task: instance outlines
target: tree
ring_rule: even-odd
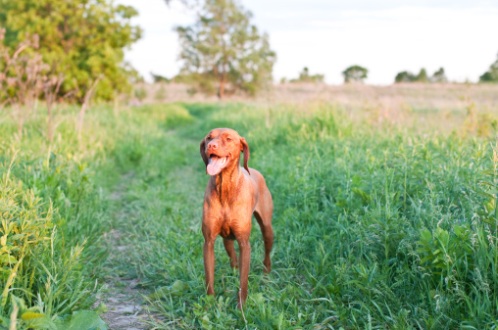
[[[447,77],[446,79],[445,71],[443,67],[439,68],[431,77],[429,77],[425,68],[421,68],[418,74],[416,75],[410,72],[406,71],[399,72],[395,77],[395,83],[417,82],[424,83],[433,82],[442,83],[447,82]]]
[[[442,67],[435,72],[434,73],[431,79],[432,82],[441,83],[446,83],[448,80],[445,74],[445,71],[443,67]]]
[[[427,72],[425,68],[421,68],[417,76],[415,81],[420,82],[424,82],[422,83],[429,82],[429,80]]]
[[[416,77],[414,74],[407,71],[401,71],[403,72],[399,72],[395,77],[395,83],[412,82],[416,81]]]
[[[164,76],[157,74],[152,73],[154,72],[150,72],[151,75],[153,79],[154,84],[155,83],[169,83],[171,80],[168,78]]]
[[[141,29],[131,24],[131,19],[139,13],[131,7],[122,5],[115,5],[112,0],[87,0],[77,1],[55,0],[0,0],[0,25],[6,29],[5,44],[11,49],[35,35],[39,37],[39,46],[37,50],[42,56],[43,60],[49,67],[50,73],[55,76],[63,76],[63,82],[58,93],[60,97],[65,95],[78,102],[84,102],[85,97],[97,80],[100,87],[94,91],[96,98],[107,100],[114,98],[117,93],[129,90],[128,77],[132,70],[124,64],[124,49],[140,38]]]
[[[479,81],[483,83],[494,83],[498,82],[498,55],[497,58],[494,63],[491,64],[489,69],[483,74],[479,77]]]
[[[354,65],[349,67],[344,71],[342,73],[344,77],[344,82],[347,83],[355,83],[353,82],[359,83],[363,82],[363,80],[367,78],[368,74],[368,70],[365,68],[358,65]]]
[[[302,71],[299,73],[299,77],[296,79],[292,79],[291,82],[298,82],[317,83],[323,83],[324,81],[324,75],[322,74],[315,74],[311,75],[308,68],[304,67]]]
[[[276,56],[270,48],[268,34],[260,34],[256,26],[250,24],[251,13],[243,9],[241,5],[233,0],[207,0],[199,12],[197,20],[192,26],[176,27],[181,46],[180,59],[184,62],[180,76],[190,76],[206,91],[216,89],[219,97],[223,98],[227,91],[234,92],[239,89],[253,95],[267,82],[271,81],[271,75]]]

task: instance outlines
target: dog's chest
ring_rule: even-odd
[[[221,225],[219,231],[220,236],[227,239],[235,239],[238,233],[246,232],[248,228],[250,231],[252,213],[249,211],[242,208],[226,208],[221,212],[221,216],[219,220]]]
[[[235,239],[235,235],[230,225],[229,221],[225,221],[222,225],[220,233],[220,236],[227,239]]]

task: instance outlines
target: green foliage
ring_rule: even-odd
[[[67,319],[63,321],[59,321],[57,324],[57,329],[72,330],[108,330],[106,325],[96,312],[87,310],[83,310],[75,312]]]
[[[429,81],[429,78],[427,72],[425,68],[421,68],[419,72],[416,77],[416,81],[420,82],[425,83]]]
[[[14,176],[17,169],[13,167],[13,172],[3,172],[2,189],[2,228],[0,232],[3,256],[1,282],[4,283],[1,304],[4,313],[11,302],[9,295],[11,288],[16,288],[14,294],[31,306],[38,304],[37,297],[44,305],[39,307],[40,311],[49,315],[64,313],[80,305],[89,304],[89,283],[82,281],[81,264],[84,259],[82,255],[83,247],[86,243],[85,234],[91,236],[98,234],[84,229],[85,224],[72,223],[67,225],[67,219],[73,217],[85,217],[77,209],[71,208],[68,204],[84,202],[91,206],[97,206],[86,195],[91,188],[86,181],[83,168],[72,169],[60,164],[50,157],[50,162],[40,167],[34,165],[30,177],[29,172],[18,176],[25,176],[22,181]],[[77,230],[80,237],[74,236]]]
[[[154,83],[166,83],[170,82],[170,79],[166,77],[161,75],[155,74],[151,72],[150,74],[151,74]]]
[[[395,82],[398,83],[408,82],[412,82],[416,81],[416,77],[414,74],[407,71],[402,71],[397,74],[395,78]]]
[[[363,80],[367,78],[368,74],[368,69],[365,68],[358,65],[354,65],[349,67],[342,72],[342,74],[344,77],[344,82],[347,83],[359,83],[363,82]]]
[[[0,319],[1,328],[15,319],[19,329],[69,329],[60,325],[72,312],[90,308],[95,301],[96,277],[102,275],[102,262],[105,257],[105,250],[98,244],[109,223],[104,213],[106,203],[93,181],[95,173],[89,164],[98,164],[97,145],[86,136],[78,146],[74,132],[74,112],[68,109],[70,116],[56,118],[60,123],[59,133],[63,134],[66,139],[59,139],[49,146],[45,145],[45,139],[38,128],[44,125],[46,118],[42,116],[30,118],[27,124],[26,139],[21,141],[15,136],[15,124],[7,117],[2,117],[2,139],[0,143]]]
[[[131,24],[131,19],[138,14],[132,7],[121,5],[115,5],[112,1],[106,0],[85,1],[81,2],[74,1],[54,0],[37,1],[33,0],[22,1],[8,0],[0,0],[0,27],[6,28],[6,45],[12,50],[32,36],[37,35],[39,40],[39,47],[38,51],[42,56],[44,62],[48,65],[53,76],[62,76],[64,80],[59,92],[59,96],[82,102],[86,93],[95,81],[99,79],[99,87],[95,95],[97,99],[109,100],[114,98],[118,93],[126,91],[130,88],[128,80],[131,70],[124,65],[124,48],[129,46],[139,38],[141,33],[139,28]]]
[[[308,67],[304,67],[302,71],[299,74],[299,78],[290,80],[290,82],[295,82],[314,83],[323,83],[324,81],[324,75],[322,74],[316,74],[310,75]]]
[[[434,73],[431,79],[432,82],[440,83],[444,83],[448,81],[447,77],[446,77],[444,68],[442,66],[441,68],[434,72]]]
[[[249,23],[253,14],[244,9],[240,4],[232,0],[207,0],[200,11],[196,22],[190,26],[177,27],[181,48],[180,58],[183,62],[183,66],[181,76],[191,77],[187,80],[199,81],[199,88],[208,93],[216,91],[219,97],[223,98],[225,94],[233,93],[239,90],[252,95],[271,81],[272,68],[275,61],[275,54],[270,48],[268,34],[260,34],[256,26]]]
[[[479,82],[486,83],[494,83],[498,82],[498,57],[497,55],[497,59],[491,64],[489,69],[479,77]]]
[[[445,70],[442,66],[441,68],[434,72],[434,73],[430,78],[428,75],[426,69],[422,68],[417,75],[407,71],[403,71],[398,73],[395,77],[395,83],[417,82],[424,83],[432,82],[437,83],[443,83],[447,82],[447,78],[445,74]]]

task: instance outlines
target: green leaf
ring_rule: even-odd
[[[6,265],[8,265],[17,263],[17,259],[14,257],[10,255],[7,255],[3,254],[5,255],[0,255],[0,265],[8,264]]]
[[[57,324],[57,329],[62,330],[108,330],[107,326],[105,323],[96,312],[87,310],[83,310],[74,312],[70,319],[64,322]]]
[[[184,282],[180,280],[176,280],[171,286],[167,286],[158,288],[155,292],[149,295],[149,298],[154,300],[159,299],[166,297],[170,295],[174,296],[178,296],[184,294],[188,288],[188,285]]]

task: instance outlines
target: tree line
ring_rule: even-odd
[[[42,98],[49,107],[59,101],[81,104],[83,115],[90,99],[109,101],[124,93],[129,92],[133,83],[141,79],[138,74],[124,59],[124,50],[138,40],[142,34],[142,29],[131,22],[139,14],[133,7],[115,4],[112,0],[92,0],[74,1],[56,0],[46,1],[24,0],[0,0],[0,107],[21,105],[27,107]],[[277,54],[271,47],[268,34],[259,30],[252,21],[253,15],[236,0],[209,0],[199,1],[179,0],[190,7],[196,19],[193,24],[175,27],[181,49],[179,55],[181,66],[180,73],[171,79],[157,75],[152,76],[157,81],[177,81],[187,83],[196,91],[217,95],[221,98],[237,93],[254,95],[273,81],[273,67],[277,59]],[[415,74],[408,71],[399,72],[394,78],[395,83],[418,82],[448,82],[444,68],[440,68],[430,76],[424,68]],[[363,82],[368,76],[368,69],[359,65],[352,65],[342,72],[345,83]],[[283,79],[282,82],[303,82],[324,83],[325,75],[317,73],[312,74],[306,66],[295,79]],[[480,77],[479,82],[498,82],[498,59]]]
[[[244,9],[239,3],[231,0],[206,0],[202,8],[198,13],[197,20],[192,26],[177,27],[181,48],[180,58],[184,62],[180,74],[171,80],[175,81],[184,82],[196,85],[198,90],[210,93],[216,92],[220,98],[227,93],[233,93],[240,91],[254,94],[272,80],[272,68],[276,59],[276,54],[270,48],[267,34],[259,34],[256,27],[249,22],[253,15]],[[417,74],[406,71],[399,72],[394,78],[394,83],[445,83],[449,81],[442,66],[430,76],[423,67]],[[368,69],[359,65],[352,65],[342,72],[345,83],[360,83],[368,78]],[[305,66],[295,79],[282,78],[280,83],[323,83],[325,78],[323,74],[310,74],[309,69]],[[498,58],[486,73],[480,76],[479,82],[498,82]],[[241,67],[240,63],[250,63]],[[246,32],[251,30],[252,34]]]

